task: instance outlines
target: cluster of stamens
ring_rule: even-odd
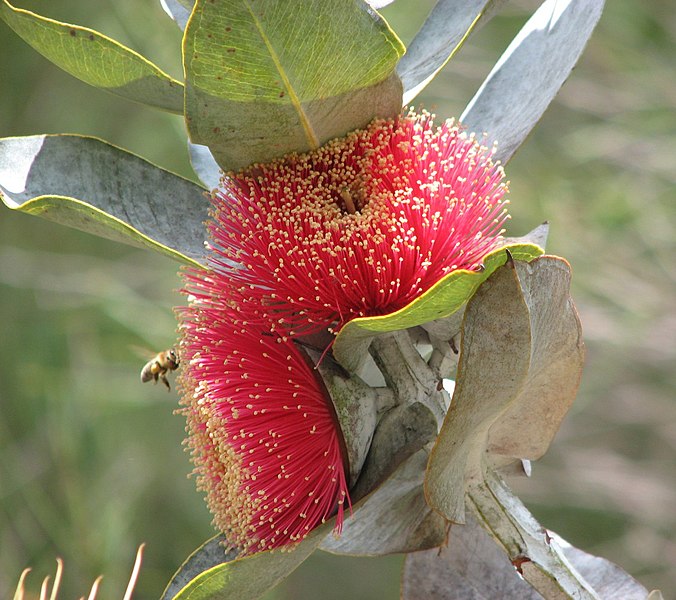
[[[393,120],[381,120],[304,155],[291,155],[268,164],[257,164],[237,174],[227,174],[212,195],[213,218],[209,225],[212,254],[208,269],[190,269],[185,276],[190,305],[180,312],[184,369],[182,385],[191,448],[200,488],[204,490],[217,527],[243,552],[252,552],[291,544],[304,538],[312,529],[335,514],[338,531],[342,525],[345,501],[349,503],[341,433],[329,396],[312,364],[296,342],[300,336],[318,332],[336,332],[354,317],[384,315],[404,307],[454,269],[479,269],[483,258],[497,243],[505,218],[503,170],[491,161],[492,152],[449,121],[436,128],[430,116],[410,114]]]

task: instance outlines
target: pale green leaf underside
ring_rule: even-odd
[[[172,577],[164,590],[161,600],[171,600],[187,585],[194,579],[202,573],[210,569],[235,559],[238,554],[238,550],[228,550],[227,553],[225,548],[227,540],[224,535],[220,534],[213,537],[205,542],[190,555]]]
[[[131,49],[92,29],[59,22],[13,6],[6,0],[0,2],[0,17],[25,41],[49,60],[70,74],[91,85],[131,100],[179,114],[183,114],[183,85],[165,73],[155,65]]]
[[[529,261],[543,253],[541,248],[533,244],[511,244],[492,252],[485,257],[483,271],[479,272],[464,270],[457,270],[444,277],[423,294],[405,307],[393,313],[381,316],[357,318],[347,323],[337,335],[333,348],[334,357],[348,371],[353,372],[358,369],[368,346],[376,334],[406,329],[449,316],[460,308],[472,295],[481,284],[500,266],[507,261],[507,249],[515,260]]]
[[[401,84],[393,69],[405,48],[377,13],[360,0],[342,0],[328,3],[321,0],[198,0],[184,35],[184,64],[186,75],[186,118],[192,142],[208,146],[223,169],[235,170],[255,162],[265,162],[287,153],[307,151],[347,132],[365,125],[374,118],[394,116],[401,110]]]
[[[526,138],[556,95],[578,60],[600,17],[603,7],[603,0],[547,0],[539,8],[511,43],[484,82],[461,116],[460,121],[471,131],[487,133],[489,143],[495,140],[499,143],[496,158],[506,163]]]
[[[39,135],[35,136],[0,139],[0,193],[4,202],[9,208],[35,215],[109,239],[139,247],[150,248],[186,264],[204,263],[206,231],[204,224],[208,217],[209,203],[201,187],[179,176],[164,170],[135,155],[94,138],[71,135]]]
[[[315,529],[291,551],[267,551],[225,562],[203,572],[193,579],[174,596],[172,600],[255,600],[285,578],[313,553],[322,541],[330,532],[334,525],[334,518]],[[201,551],[199,549],[193,556]]]

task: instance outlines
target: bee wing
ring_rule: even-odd
[[[128,345],[131,352],[139,358],[145,361],[149,361],[158,353],[146,347],[135,345]]]

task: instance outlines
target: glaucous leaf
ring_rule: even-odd
[[[49,60],[70,74],[91,85],[125,98],[178,114],[183,114],[183,84],[164,73],[161,69],[133,50],[92,29],[59,22],[13,6],[6,0],[0,0],[0,17],[25,41]]]
[[[173,597],[165,595],[163,599],[184,600],[253,600],[258,598],[285,578],[313,553],[334,526],[334,519],[331,519],[313,531],[292,550],[279,550],[267,551],[239,558],[214,566],[196,576]],[[208,543],[203,548],[210,554],[212,550]],[[202,549],[200,548],[192,557],[198,556]]]
[[[522,296],[514,265],[511,261],[495,271],[479,288],[467,304],[463,321],[460,353],[455,388],[451,405],[431,454],[425,481],[425,492],[429,505],[452,522],[460,523],[465,521],[464,501],[467,478],[476,477],[480,469],[487,442],[488,430],[505,408],[517,397],[528,374],[531,335],[528,308]]]
[[[543,597],[517,573],[523,563],[514,564],[472,517],[468,517],[466,524],[451,526],[448,547],[408,555],[405,561],[402,579],[402,600],[413,600],[419,598],[433,598],[437,600],[473,600],[499,598],[505,600],[539,600]],[[605,559],[591,555],[570,545],[552,532],[548,532],[549,538],[560,547],[565,558],[587,582],[598,600],[647,600],[648,592],[643,586],[618,566]]]
[[[233,550],[226,552],[224,546],[226,540],[224,535],[218,535],[208,540],[190,555],[174,575],[164,591],[161,600],[172,600],[178,593],[182,589],[195,578],[202,573],[221,564],[234,560],[237,556],[237,551]]]
[[[319,351],[315,353],[308,351],[319,372],[333,404],[336,419],[343,437],[345,454],[349,465],[349,484],[354,485],[360,473],[367,455],[377,423],[378,401],[378,394],[376,390],[367,385],[358,377],[349,377],[342,368],[337,365],[330,356],[322,357]]]
[[[491,536],[525,580],[545,598],[567,600],[599,600],[599,596],[591,586],[565,556],[563,550],[538,522],[498,475],[484,464],[481,475],[468,482],[466,493],[468,509],[482,528]]]
[[[424,448],[412,456],[405,462],[378,488],[354,509],[354,513],[345,520],[341,537],[327,536],[319,549],[338,554],[376,556],[394,553],[413,552],[439,546],[446,540],[446,521],[425,503],[422,486],[428,453]]]
[[[406,329],[449,316],[463,306],[479,287],[496,269],[507,261],[507,248],[515,260],[529,261],[543,253],[542,249],[533,244],[524,243],[501,247],[485,256],[483,271],[478,272],[465,270],[454,271],[443,278],[427,291],[404,308],[387,315],[354,319],[346,324],[337,335],[333,348],[334,357],[348,372],[356,372],[360,367],[372,340],[376,334]]]
[[[555,533],[550,531],[548,536],[560,546],[565,557],[588,583],[597,594],[601,600],[613,600],[617,599],[628,600],[661,600],[661,594],[656,591],[649,594],[647,589],[619,566],[604,558],[592,555],[571,545]]]
[[[201,145],[188,142],[188,148],[191,165],[199,179],[203,183],[207,189],[212,190],[219,187],[222,172],[212,155],[208,147]]]
[[[150,248],[184,263],[197,265],[204,262],[206,231],[204,223],[207,218],[210,205],[201,187],[179,176],[158,167],[135,155],[95,138],[72,135],[39,135],[0,139],[0,196],[9,208],[32,214],[109,239],[139,247]]]
[[[451,525],[447,547],[409,554],[405,559],[402,579],[401,600],[416,600],[420,598],[433,598],[437,600],[488,600],[492,599],[511,600],[541,600],[542,596],[520,577],[509,559],[493,540],[469,515],[464,525]]]
[[[189,18],[191,13],[193,4],[192,0],[159,0],[163,9],[176,23],[181,30],[185,30]]]
[[[545,249],[549,233],[549,223],[545,221],[523,236],[513,237],[506,237],[502,239],[503,246],[508,247],[512,245],[523,243],[529,243],[538,246],[544,250]]]
[[[459,119],[470,131],[488,132],[487,145],[494,141],[499,141],[496,158],[506,163],[525,139],[555,96],[577,62],[600,17],[603,7],[603,0],[547,0],[538,9],[507,48]]]
[[[425,484],[426,494],[430,505],[453,522],[463,522],[466,482],[479,476],[486,449],[508,458],[507,462],[522,458],[538,458],[546,451],[577,391],[584,354],[579,321],[569,295],[570,273],[568,264],[558,257],[543,256],[529,263],[511,262],[496,271],[479,289],[468,303],[463,322],[459,363],[453,400],[430,458]]]
[[[364,498],[384,482],[404,462],[427,445],[436,435],[438,430],[437,421],[433,413],[419,401],[408,404],[401,404],[386,412],[381,418],[374,433],[371,445],[357,483],[350,492],[353,503]]]
[[[438,0],[421,28],[409,45],[405,54],[396,67],[404,88],[403,104],[409,104],[427,85],[455,54],[473,31],[477,30],[479,25],[488,21],[507,0]]]
[[[254,4],[241,0],[198,0],[184,35],[184,65],[186,76],[186,121],[192,142],[208,146],[223,170],[236,170],[256,162],[265,162],[293,151],[301,152],[316,148],[328,140],[365,125],[374,118],[398,115],[401,109],[401,84],[393,69],[404,50],[402,44],[378,14],[361,0],[342,0],[323,4],[320,10],[310,10],[304,0],[260,0]]]

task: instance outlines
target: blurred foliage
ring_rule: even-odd
[[[606,12],[579,65],[526,144],[508,166],[512,198],[510,232],[518,236],[546,218],[553,224],[548,251],[566,257],[574,267],[573,289],[585,331],[589,355],[578,400],[548,455],[534,466],[533,477],[513,485],[545,525],[586,550],[618,562],[650,588],[661,587],[667,598],[676,588],[676,489],[676,414],[673,367],[676,361],[674,158],[676,154],[676,89],[673,85],[676,21],[669,0],[608,2]],[[181,303],[176,265],[160,256],[118,245],[3,208],[0,221],[0,597],[8,597],[23,567],[32,565],[34,589],[42,575],[53,572],[56,555],[66,560],[62,597],[84,594],[97,574],[105,574],[100,598],[117,598],[123,593],[138,543],[148,542],[136,598],[157,598],[170,575],[191,550],[212,534],[209,514],[187,475],[191,466],[181,447],[183,428],[175,392],[139,383],[138,374],[147,357],[135,354],[134,346],[148,347],[148,355],[173,344],[176,325],[170,308]],[[190,177],[182,120],[99,92],[59,71],[0,24],[0,137],[51,132],[83,133],[100,137]],[[180,34],[155,0],[16,2],[56,19],[93,27],[135,48],[174,76],[180,76]],[[397,598],[401,556],[370,559],[335,557],[319,552],[267,598]],[[444,117],[458,115],[537,1],[516,1],[473,38],[416,103]],[[406,42],[424,17],[423,3],[399,0],[383,12]]]

